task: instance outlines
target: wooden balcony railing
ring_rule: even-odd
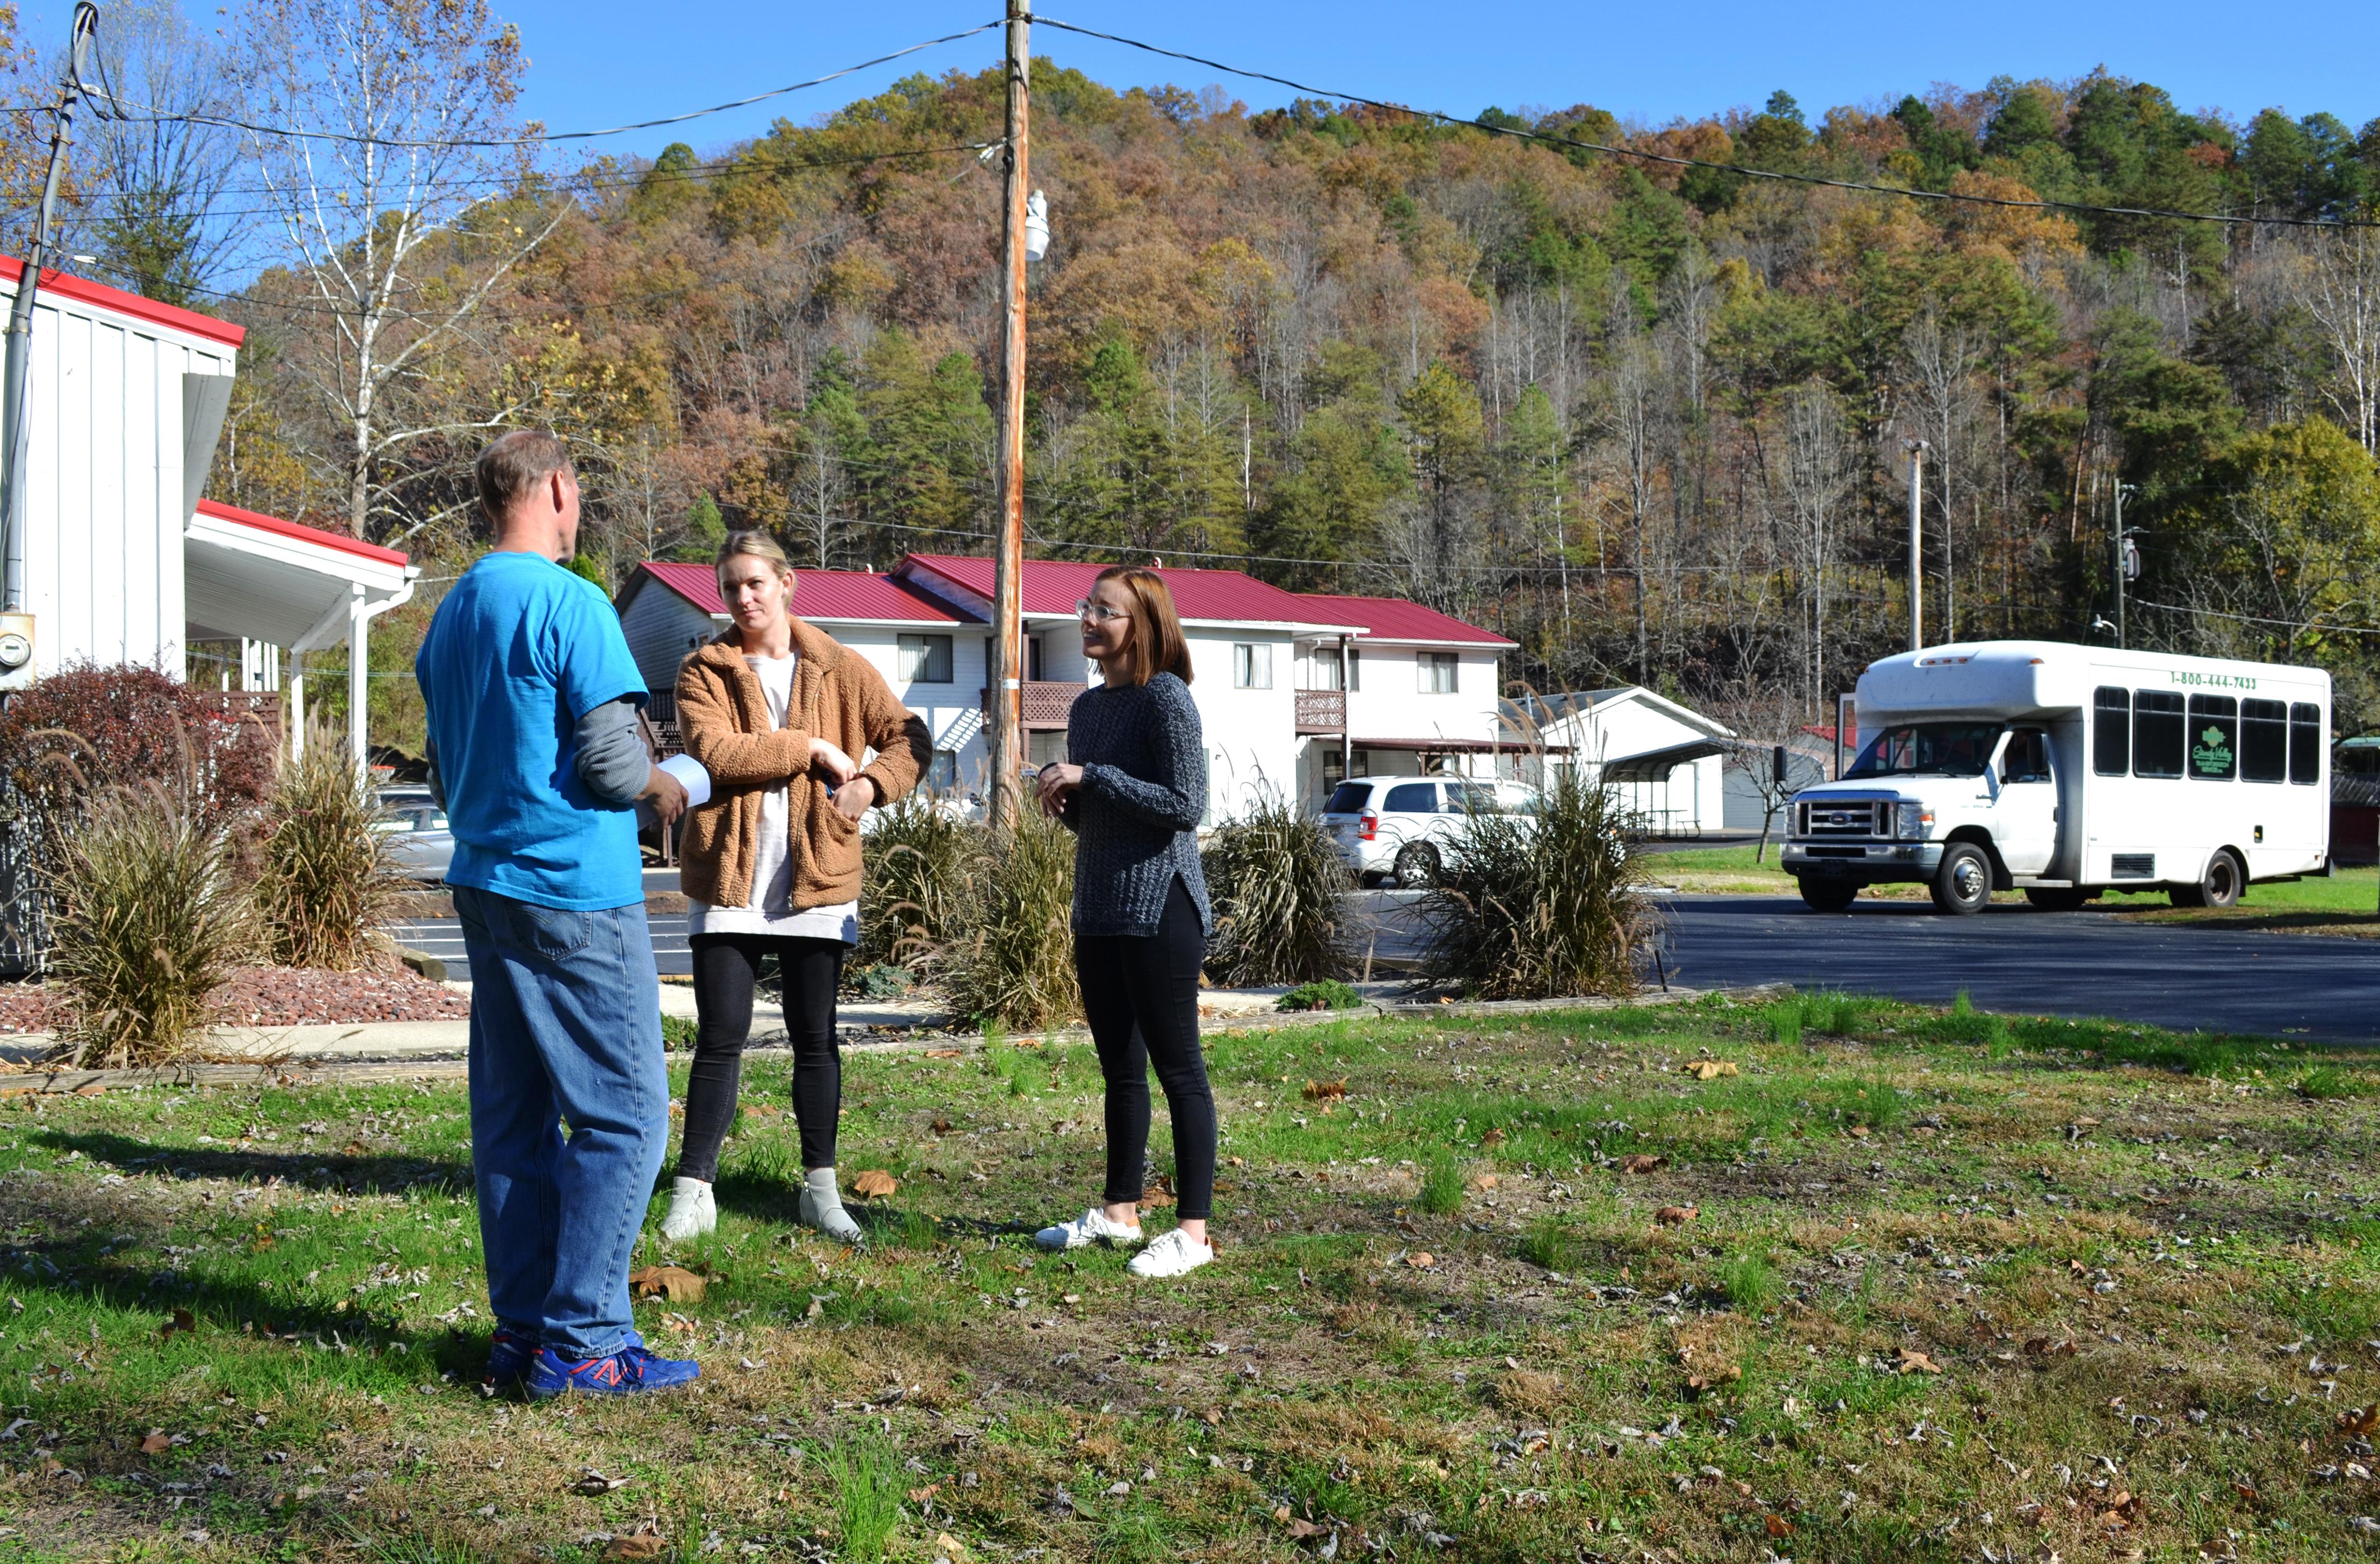
[[[1088,687],[1086,682],[1026,681],[1022,687],[1022,725],[1027,731],[1062,731],[1065,729],[1074,701]],[[979,692],[982,709],[988,713],[990,692],[987,689]]]
[[[1330,690],[1299,690],[1294,692],[1296,730],[1300,734],[1344,733],[1346,727],[1346,702],[1344,692]]]

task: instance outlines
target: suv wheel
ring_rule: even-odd
[[[1440,856],[1435,845],[1426,841],[1410,843],[1399,850],[1393,863],[1394,882],[1401,888],[1412,890],[1434,887],[1439,882],[1442,871]]]
[[[1970,915],[1980,912],[1987,905],[1992,892],[1993,875],[1990,862],[1981,849],[1972,843],[1959,842],[1948,845],[1931,887],[1932,899],[1939,912],[1956,915]]]

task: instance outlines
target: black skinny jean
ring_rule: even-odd
[[[1197,980],[1206,942],[1196,908],[1178,876],[1172,886],[1158,932],[1152,936],[1077,936],[1075,959],[1085,1010],[1103,1073],[1108,1148],[1104,1201],[1114,1206],[1137,1202],[1145,1192],[1147,1144],[1152,1120],[1147,1073],[1153,1062],[1167,1099],[1175,1146],[1177,1216],[1200,1221],[1210,1218],[1217,1160],[1218,1124],[1198,1035]]]
[[[838,940],[734,934],[695,936],[690,941],[698,1024],[695,1054],[690,1069],[678,1176],[715,1182],[719,1152],[736,1111],[743,1049],[748,1037],[758,968],[764,955],[778,956],[786,1023],[795,1055],[793,1093],[805,1169],[834,1165],[841,1092],[840,1059],[834,1025],[836,995],[847,946]]]

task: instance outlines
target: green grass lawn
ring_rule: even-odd
[[[756,1060],[720,1185],[721,1231],[674,1258],[708,1279],[705,1297],[639,1306],[646,1335],[704,1364],[700,1388],[653,1400],[523,1404],[476,1388],[487,1326],[459,1083],[129,1091],[0,1099],[1,1560],[799,1558],[1343,1559],[1878,1559],[2369,1557],[2353,1518],[2380,1511],[2370,1427],[2345,1415],[2380,1401],[2370,1339],[2380,1337],[2380,1074],[2357,1057],[2119,1026],[1988,1017],[1821,996],[1777,1003],[1331,1025],[1212,1040],[1225,1134],[1218,1264],[1177,1284],[1135,1284],[1116,1252],[1042,1255],[1026,1235],[1092,1198],[1101,1159],[1097,1067],[1078,1045],[851,1057],[843,1166],[897,1177],[865,1254],[824,1244],[790,1222],[798,1159],[782,1062]],[[1698,1081],[1697,1057],[1738,1069]]]

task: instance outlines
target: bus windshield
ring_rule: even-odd
[[[1894,726],[1882,730],[1844,774],[1846,780],[1902,775],[1933,774],[1965,777],[1983,774],[2001,729],[1998,724],[1986,722],[1934,722]]]

